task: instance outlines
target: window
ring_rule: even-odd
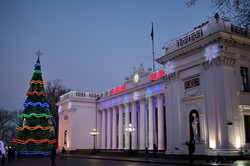
[[[68,122],[68,115],[65,115],[64,118],[64,123],[67,124]]]
[[[200,85],[199,78],[195,78],[184,82],[184,88],[187,89],[195,87]]]
[[[249,92],[249,88],[248,73],[248,68],[246,67],[240,67],[241,81],[241,91],[245,92]]]

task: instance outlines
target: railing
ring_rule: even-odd
[[[60,97],[60,101],[67,100],[65,99],[72,98],[83,98],[96,99],[100,97],[100,93],[83,92],[78,91],[71,91],[61,96]]]

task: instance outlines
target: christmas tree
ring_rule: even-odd
[[[51,116],[49,113],[49,104],[47,103],[45,98],[47,95],[45,92],[44,87],[45,83],[43,82],[42,75],[41,66],[39,58],[42,53],[39,51],[36,53],[38,56],[35,67],[31,81],[29,82],[30,86],[29,90],[26,94],[27,98],[23,106],[25,107],[23,112],[19,117],[21,118],[20,122],[16,129],[19,130],[16,138],[11,141],[15,143],[17,153],[27,155],[50,155],[52,149],[56,141],[50,121]]]

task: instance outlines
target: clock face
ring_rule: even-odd
[[[133,78],[134,83],[137,84],[139,81],[139,75],[140,74],[136,73]]]

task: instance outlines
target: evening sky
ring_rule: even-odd
[[[31,79],[37,57],[35,53],[39,50],[44,54],[40,57],[42,68],[43,78],[44,82],[60,79],[63,85],[71,89],[92,92],[102,92],[121,84],[125,81],[125,77],[129,76],[133,74],[133,67],[139,67],[140,63],[144,64],[145,69],[152,65],[151,21],[154,23],[155,56],[158,58],[164,55],[164,51],[162,47],[164,43],[192,31],[195,27],[211,19],[214,13],[210,6],[210,1],[204,0],[199,0],[195,7],[188,8],[185,4],[185,0],[0,0],[0,78],[1,82],[0,91],[0,108],[10,110],[23,109],[22,103],[27,99],[25,94],[29,88],[28,83]],[[156,68],[161,68],[161,65],[156,65]]]

